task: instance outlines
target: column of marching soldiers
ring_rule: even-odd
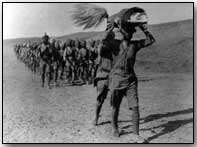
[[[48,35],[46,34],[42,37],[42,41],[38,42],[30,42],[22,44],[16,44],[14,47],[14,51],[16,56],[18,60],[22,61],[25,65],[25,66],[31,70],[33,74],[37,74],[41,76],[41,85],[43,88],[47,81],[47,85],[50,89],[52,85],[58,86],[61,81],[65,81],[70,84],[78,84],[76,83],[85,84],[91,84],[96,76],[96,72],[98,67],[98,46],[100,41],[91,39],[92,40],[76,39],[69,39],[62,41],[54,39],[50,39]]]

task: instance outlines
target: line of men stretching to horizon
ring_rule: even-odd
[[[97,48],[99,44],[99,40],[88,40],[90,41],[79,39],[68,39],[64,42],[54,39],[50,39],[50,37],[45,33],[43,37],[41,42],[37,42],[21,44],[17,44],[14,46],[14,50],[17,57],[22,62],[35,74],[37,73],[41,75],[41,86],[44,87],[47,78],[47,84],[50,89],[51,87],[52,80],[57,87],[60,81],[64,79],[69,83],[73,85],[78,83],[83,84],[91,84],[96,76],[96,71],[98,67],[98,53]]]

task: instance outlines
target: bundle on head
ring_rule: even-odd
[[[116,18],[120,18],[121,20],[121,21],[125,22],[136,23],[147,23],[148,19],[147,15],[144,9],[137,7],[131,7],[133,8],[123,9],[119,12],[109,17],[109,21],[114,22]]]
[[[93,27],[97,27],[98,25],[104,21],[104,19],[108,18],[108,15],[106,9],[92,4],[77,4],[74,9],[72,16],[72,20],[73,19],[75,24],[79,26],[83,26],[83,29],[88,29]]]
[[[116,24],[116,22],[117,18],[121,20],[122,22],[127,23],[131,23],[135,25],[140,25],[148,22],[148,18],[146,13],[144,9],[138,7],[134,7],[125,9],[123,9],[119,12],[109,17],[106,9],[92,4],[77,4],[74,9],[73,11],[72,18],[75,24],[84,28],[82,29],[88,29],[94,27],[96,27],[104,21],[104,19],[107,19],[108,24]]]

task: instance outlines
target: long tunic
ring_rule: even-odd
[[[122,43],[120,45],[120,51],[117,57],[112,69],[110,73],[109,82],[109,89],[113,91],[113,90],[118,89],[124,89],[126,88],[133,82],[137,79],[134,70],[134,66],[137,52],[142,48],[146,47],[150,45],[154,42],[154,39],[150,33],[147,33],[146,35],[146,39],[144,39],[137,41],[122,41]]]

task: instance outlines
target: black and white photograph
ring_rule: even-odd
[[[180,144],[185,143],[194,144],[194,15],[194,2],[66,2],[4,2],[2,4],[2,131],[2,144],[19,143],[55,143],[76,144],[80,143],[113,144],[121,143],[132,144],[167,144],[171,143]]]

